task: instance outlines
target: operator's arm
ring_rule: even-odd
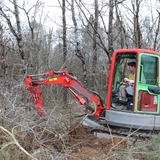
[[[132,85],[130,86],[134,85],[134,80],[131,80],[127,78],[124,78],[124,81],[129,83],[129,85]]]

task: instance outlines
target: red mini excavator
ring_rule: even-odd
[[[116,127],[131,128],[135,129],[140,128],[144,130],[160,130],[160,65],[160,54],[152,50],[138,49],[119,49],[114,52],[111,59],[111,63],[108,68],[106,81],[107,89],[106,105],[103,105],[102,101],[100,97],[97,93],[92,91],[88,89],[81,83],[71,74],[67,70],[55,71],[50,71],[42,74],[36,75],[27,75],[25,78],[25,86],[29,93],[31,99],[37,110],[41,116],[44,116],[44,110],[41,96],[42,92],[38,87],[38,85],[61,85],[68,90],[68,91],[79,103],[83,105],[91,112],[93,116],[88,117],[88,121],[85,122],[94,126],[104,125],[102,126],[108,125]],[[124,77],[122,79],[122,67],[124,70],[124,62],[129,62],[127,61],[132,61],[136,62],[135,78],[134,82],[133,95],[129,95],[126,89],[126,100],[123,104],[124,108],[119,107],[122,103],[119,99],[119,90],[120,82]],[[96,105],[96,108],[94,109],[88,105],[87,100],[93,101]]]

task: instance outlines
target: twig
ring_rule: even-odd
[[[112,142],[112,144],[114,144],[112,132],[111,134],[111,130],[108,124],[107,125],[107,126],[109,130]]]
[[[130,137],[139,130],[143,128],[147,123],[137,129],[133,132],[123,139],[118,143],[110,149],[110,150],[107,154],[107,159],[106,160],[110,158],[109,155],[114,148],[115,148],[124,141]]]
[[[13,144],[17,145],[17,147],[21,150],[28,156],[33,160],[37,160],[37,158],[35,158],[21,146],[16,139],[14,135],[14,134],[9,131],[3,127],[1,126],[0,125],[0,129],[11,136],[13,140],[13,142],[10,142],[5,145],[1,150],[8,146],[8,145]],[[13,132],[14,128],[13,127],[12,132]]]
[[[94,112],[90,114],[86,114],[84,118],[82,119],[80,123],[82,124],[88,116],[93,116],[95,114],[96,110],[96,104],[94,103],[93,102],[94,106]]]

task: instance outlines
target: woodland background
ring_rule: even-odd
[[[1,0],[0,3],[0,120],[1,126],[10,131],[16,126],[16,132],[23,132],[27,133],[33,129],[36,125],[32,120],[39,119],[34,111],[33,106],[24,87],[24,77],[28,74],[38,74],[52,70],[56,71],[66,69],[77,77],[84,85],[93,90],[98,91],[105,103],[106,87],[105,88],[107,66],[114,50],[122,48],[143,48],[147,49],[151,46],[154,46],[155,50],[160,52],[160,1],[156,0],[152,1],[148,0],[91,0],[87,2],[84,0],[51,0],[49,6],[47,3],[47,10],[54,11],[52,15],[47,15],[45,1],[35,0],[31,2],[26,0]],[[49,118],[45,124],[45,127],[51,125],[66,127],[72,118],[73,114],[79,114],[82,110],[60,86],[42,86],[44,103],[47,114]],[[5,150],[3,156],[9,152]],[[57,19],[54,18],[57,10]],[[9,143],[8,141],[2,144]],[[62,123],[59,124],[60,119]]]

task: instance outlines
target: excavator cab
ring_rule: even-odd
[[[108,91],[106,103],[106,120],[107,124],[126,127],[130,127],[137,128],[143,126],[143,129],[160,129],[160,124],[157,123],[160,122],[160,86],[159,88],[160,82],[160,73],[159,69],[160,61],[160,57],[158,53],[154,51],[141,49],[123,49],[115,51],[112,57],[111,61],[110,74],[110,78],[108,84]],[[131,60],[134,60],[136,63],[136,67],[134,80],[133,95],[127,98],[127,103],[122,105],[126,107],[124,110],[118,106],[120,105],[118,97],[118,92],[119,84],[124,77],[128,75],[126,68],[127,68],[126,63]]]
[[[128,63],[132,63],[132,62],[136,63],[136,54],[132,53],[133,54],[118,54],[116,60],[114,74],[113,84],[112,91],[112,107],[120,108],[120,106],[125,106],[129,109],[131,109],[133,105],[134,86],[134,84],[130,85],[128,82],[124,82],[124,78],[126,77],[130,79],[130,80],[134,80],[135,78],[135,74],[133,72],[129,73],[128,67]],[[121,93],[120,95],[120,88],[123,86],[126,93],[125,92],[125,97],[122,97]],[[123,100],[121,99],[125,99],[125,101]]]
[[[119,90],[120,82],[122,82],[125,77],[131,77],[132,75],[131,74],[133,73],[129,73],[127,69],[127,63],[131,61],[137,62],[136,63],[136,68],[134,80],[133,94],[130,94],[131,90],[129,90],[130,87],[126,85],[126,96],[127,100],[131,102],[130,107],[126,107],[129,109],[129,108],[134,112],[141,113],[145,112],[152,114],[152,113],[157,114],[159,114],[158,97],[158,93],[160,92],[155,92],[159,89],[158,84],[158,76],[158,67],[159,69],[158,62],[158,55],[153,54],[144,52],[137,53],[132,52],[126,53],[118,52],[115,58],[114,68],[115,68],[113,75],[112,86],[112,92],[111,107],[113,103],[116,103],[129,105],[127,102],[125,103],[119,101],[119,96],[118,94]]]

